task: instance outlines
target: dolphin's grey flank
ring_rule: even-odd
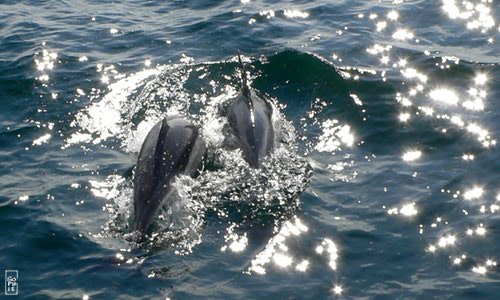
[[[200,167],[205,150],[205,143],[201,136],[199,128],[183,117],[175,116],[165,118],[154,126],[148,134],[141,148],[137,163],[134,181],[134,203],[135,229],[143,233],[147,232],[157,214],[160,207],[176,199],[172,195],[171,181],[179,174],[191,175]]]
[[[230,127],[237,139],[245,159],[251,167],[256,168],[260,167],[263,158],[272,152],[274,145],[274,131],[272,121],[272,108],[268,101],[261,95],[249,87],[240,54],[238,52],[238,57],[241,69],[241,90],[237,97],[230,103],[227,109],[227,116]]]

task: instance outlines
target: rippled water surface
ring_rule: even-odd
[[[286,1],[125,1],[118,3],[85,0],[67,1],[0,1],[0,222],[1,226],[0,265],[4,270],[18,270],[19,297],[35,299],[67,298],[72,299],[326,299],[330,298],[393,299],[496,299],[500,291],[499,255],[500,251],[500,157],[497,143],[500,132],[500,34],[500,3],[494,0]],[[172,207],[163,207],[149,238],[137,245],[131,231],[134,167],[142,141],[152,126],[165,115],[186,115],[199,125],[208,144],[204,170],[196,177],[180,176],[174,182],[179,197]],[[227,121],[220,111],[240,89],[236,52],[241,51],[253,88],[269,98],[274,108],[273,121],[276,133],[276,148],[260,169],[250,169],[238,150],[224,140]]]

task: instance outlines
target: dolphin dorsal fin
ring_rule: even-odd
[[[240,52],[238,49],[238,60],[240,65],[241,73],[241,79],[242,91],[243,95],[250,99],[251,93],[250,94],[250,89],[248,85],[248,82],[244,65],[241,58]]]

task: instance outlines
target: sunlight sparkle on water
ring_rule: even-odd
[[[122,261],[126,258],[122,255],[124,254],[118,253],[114,256],[119,260]]]
[[[407,78],[417,78],[423,83],[425,83],[428,79],[428,77],[424,74],[417,71],[416,69],[412,68],[405,68],[407,69],[403,69],[400,71],[403,76]]]
[[[440,88],[438,89],[432,90],[429,95],[432,99],[438,102],[450,105],[457,105],[458,101],[459,101],[458,97],[454,91],[450,89],[444,88]]]
[[[450,236],[442,237],[440,238],[438,242],[438,246],[442,248],[446,248],[445,247],[454,245],[456,240],[456,237],[452,235],[448,235]]]
[[[476,135],[478,141],[481,142],[484,147],[488,147],[496,145],[496,140],[493,140],[489,134],[488,130],[487,130],[483,128],[477,124],[473,123],[471,123],[467,126],[467,130],[475,135]]]
[[[387,213],[390,215],[396,215],[401,214],[405,216],[413,216],[417,214],[418,212],[415,206],[415,203],[411,203],[402,206],[401,209],[396,208],[396,207],[389,209],[388,209]]]
[[[397,20],[399,17],[399,15],[397,11],[392,10],[392,11],[389,12],[387,16],[388,19],[391,20]]]
[[[398,61],[398,65],[401,67],[405,67],[407,64],[407,60],[405,59],[401,59]]]
[[[302,12],[298,10],[284,10],[284,15],[288,18],[307,18],[309,15],[310,14],[306,12]]]
[[[473,99],[468,99],[463,102],[462,106],[469,110],[480,111],[480,110],[484,110],[485,106],[484,101],[486,98],[487,94],[486,90],[482,90],[477,87],[473,87],[468,90],[468,94],[473,97],[471,98]],[[476,86],[481,85],[482,85],[483,80],[485,83],[486,79],[480,78],[476,77]]]
[[[228,248],[233,252],[238,253],[236,252],[241,252],[245,249],[248,244],[248,241],[247,234],[240,235],[237,233],[235,231],[236,226],[233,224],[226,229],[227,233],[224,237],[226,244],[221,249],[224,253]]]
[[[396,100],[400,103],[401,103],[402,106],[409,107],[413,105],[411,101],[406,97],[402,97],[400,93],[399,92],[396,96]]]
[[[463,197],[467,200],[471,200],[480,198],[483,195],[484,191],[482,187],[473,187],[473,188],[464,192]]]
[[[451,117],[450,121],[454,124],[460,126],[458,127],[463,127],[465,124],[465,122],[458,116],[455,116]]]
[[[401,113],[399,116],[399,120],[402,122],[406,122],[410,119],[411,115],[408,113]]]
[[[44,48],[41,52],[41,58],[39,58],[40,54],[40,52],[36,52],[34,61],[38,71],[42,72],[49,71],[53,69],[58,55],[56,52],[51,52],[45,49]],[[44,82],[48,82],[50,78],[48,74],[47,73],[43,73],[35,79]]]
[[[486,262],[486,265],[489,266],[497,266],[497,262],[490,259],[489,258]]]
[[[391,48],[392,50],[392,45],[387,45],[383,46],[379,44],[375,44],[372,48],[367,48],[366,50],[369,54],[374,55],[375,55],[390,51]]]
[[[101,77],[101,82],[105,84],[108,84],[110,80],[110,78],[108,76],[104,75]]]
[[[58,56],[56,52],[49,52],[49,51],[45,49],[43,50],[42,51],[42,58],[41,60],[37,59],[35,59],[35,63],[39,71],[44,71],[45,69],[50,70],[52,70],[54,66],[54,62],[57,57]]]
[[[291,236],[298,236],[304,232],[308,231],[308,227],[302,223],[300,219],[296,218],[295,219],[285,222],[277,234],[270,239],[264,250],[263,250],[251,261],[251,265],[248,269],[248,273],[266,274],[266,270],[265,266],[271,262],[271,258],[278,266],[286,267],[292,264],[293,258],[290,253],[282,253],[288,251],[288,248],[285,243],[287,238]],[[295,268],[300,271],[300,266]]]
[[[485,228],[481,226],[482,227],[478,227],[476,230],[476,234],[480,235],[484,235],[486,234],[486,230]]]
[[[404,161],[414,161],[420,158],[422,154],[421,151],[417,150],[410,150],[406,152],[405,152],[402,157]]]
[[[275,17],[275,12],[272,10],[263,10],[265,11],[260,11],[259,14],[261,16],[263,16],[267,18],[267,19],[271,19],[271,18]]]
[[[320,137],[315,149],[321,152],[334,152],[343,144],[350,147],[354,144],[354,135],[350,131],[351,127],[348,125],[339,125],[337,120],[327,120],[321,125],[323,132]]]
[[[91,187],[91,192],[97,197],[101,197],[107,199],[115,199],[120,192],[119,187],[126,179],[118,175],[109,175],[105,181],[101,181],[89,180]]]
[[[385,21],[381,21],[377,23],[376,26],[376,30],[380,32],[380,31],[384,30],[387,26],[387,22]]]
[[[467,20],[467,28],[472,30],[479,29],[484,33],[495,26],[495,22],[494,18],[491,14],[492,10],[488,5],[492,4],[493,0],[469,1],[442,0],[442,8],[448,15],[452,19],[458,19]]]
[[[293,259],[289,256],[282,253],[277,253],[273,255],[273,260],[278,266],[283,267],[287,267],[291,265],[293,261]]]
[[[38,146],[42,145],[43,143],[47,143],[50,138],[51,138],[51,134],[46,134],[42,136],[37,139],[34,140],[32,144],[33,146],[37,145]]]
[[[462,103],[462,106],[468,110],[479,111],[480,111],[484,110],[485,106],[483,101],[481,100],[483,99],[476,98],[472,100],[467,100]]]
[[[341,295],[343,290],[342,286],[338,285],[335,285],[333,289],[331,290],[337,295]]]
[[[234,240],[229,246],[230,249],[234,252],[239,252],[243,251],[246,247],[248,243],[248,239],[244,236],[240,238],[242,239],[236,240]]]
[[[434,109],[432,107],[426,106],[421,106],[423,107],[419,107],[419,108],[424,114],[428,116],[432,116],[434,113]]]
[[[305,260],[296,265],[296,270],[300,271],[301,272],[305,272],[309,266],[309,261],[307,260]]]
[[[474,155],[472,154],[464,154],[462,157],[462,159],[467,161],[470,160],[474,160]]]
[[[486,74],[477,74],[474,80],[476,85],[484,85],[488,80],[488,78]]]
[[[336,270],[337,266],[338,250],[335,244],[331,239],[325,238],[322,242],[321,244],[316,247],[316,252],[319,254],[323,254],[325,251],[328,256],[329,258],[329,265],[332,270]]]
[[[415,203],[411,203],[403,206],[400,211],[401,213],[402,214],[406,216],[413,216],[417,214],[418,212],[416,208],[415,207]]]
[[[353,145],[354,141],[354,137],[350,131],[350,126],[348,125],[344,125],[338,132],[337,134],[340,138],[343,143],[349,147]]]
[[[494,268],[497,266],[497,262],[491,259],[487,259],[484,265],[478,265],[473,267],[472,270],[475,273],[483,275],[487,273],[489,267],[490,268]]]
[[[394,39],[403,41],[408,39],[412,39],[414,38],[414,34],[410,31],[406,29],[398,29],[392,36]]]

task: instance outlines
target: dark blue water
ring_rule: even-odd
[[[132,1],[119,3],[96,1],[1,1],[0,8],[0,267],[5,270],[18,270],[19,297],[35,299],[197,299],[315,299],[338,298],[387,299],[496,299],[500,291],[499,257],[500,249],[500,158],[497,142],[500,131],[500,60],[499,33],[500,3],[491,0],[387,1]],[[181,177],[176,183],[182,200],[156,224],[153,238],[138,246],[130,238],[133,169],[142,140],[158,118],[173,114],[189,115],[202,129],[209,145],[209,167],[197,178]],[[275,125],[282,141],[261,170],[248,170],[238,151],[222,147],[221,129],[225,121],[217,111],[238,89],[238,67],[234,56],[241,50],[254,88],[268,96],[276,106]]]

